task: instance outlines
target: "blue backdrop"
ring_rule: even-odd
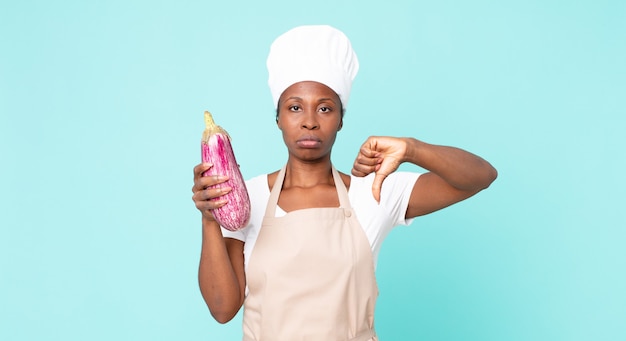
[[[389,1],[382,3],[328,0],[309,2],[268,0],[264,1],[4,1],[0,7],[0,191],[0,340],[238,340],[241,336],[241,314],[224,326],[212,320],[199,292],[196,277],[200,246],[200,215],[191,201],[192,167],[199,162],[204,109],[212,111],[217,122],[229,131],[245,178],[279,169],[287,155],[275,123],[271,99],[266,83],[265,56],[274,37],[300,24],[331,24],[349,35],[361,62],[344,125],[332,155],[337,168],[348,173],[359,146],[368,135],[414,136],[427,142],[461,147],[487,158],[500,172],[492,187],[473,198],[393,231],[382,249],[378,266],[380,294],[376,318],[380,340],[626,340],[626,221],[622,209],[626,187],[619,173],[626,165],[623,149],[626,145],[626,1]]]

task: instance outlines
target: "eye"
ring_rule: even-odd
[[[297,105],[291,105],[293,106],[289,106],[289,110],[292,111],[300,111],[300,107]]]
[[[319,110],[320,112],[325,113],[329,113],[333,110],[331,108],[327,107],[320,107]]]

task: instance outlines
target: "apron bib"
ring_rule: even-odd
[[[332,166],[332,172],[340,203],[340,208],[309,208],[288,212],[284,217],[274,217],[285,174],[285,165],[279,173],[271,192],[261,229],[246,270],[246,278],[249,291],[244,303],[243,329],[245,341],[294,341],[298,340],[351,341],[377,340],[373,325],[375,303],[378,293],[370,244],[350,205],[346,188],[338,172]]]

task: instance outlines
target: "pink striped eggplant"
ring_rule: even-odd
[[[214,165],[202,175],[204,176],[221,175],[227,175],[230,179],[223,183],[212,186],[212,188],[231,187],[231,191],[223,196],[215,199],[227,199],[229,203],[212,211],[215,220],[224,228],[233,231],[239,230],[247,225],[250,217],[250,201],[247,189],[241,172],[233,151],[229,134],[220,126],[215,123],[210,112],[205,111],[204,118],[206,127],[203,133],[201,144],[202,158],[202,162],[212,163]]]

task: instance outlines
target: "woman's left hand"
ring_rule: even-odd
[[[362,177],[374,172],[376,173],[372,188],[372,192],[376,201],[380,202],[380,194],[383,182],[387,176],[397,170],[401,163],[405,162],[408,146],[406,139],[393,137],[389,137],[371,136],[362,145],[353,165],[352,174],[356,176]]]

